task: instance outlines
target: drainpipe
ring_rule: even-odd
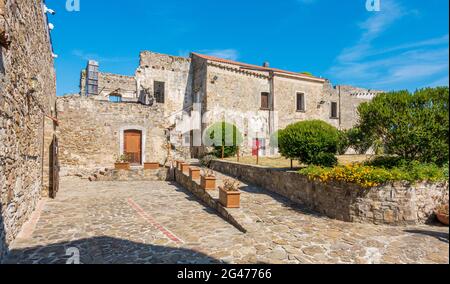
[[[269,120],[269,141],[270,139],[270,138],[274,132],[274,111],[275,107],[274,103],[275,99],[274,80],[275,74],[274,76],[274,71],[270,71],[269,74],[269,78],[270,90],[269,95],[270,101]]]

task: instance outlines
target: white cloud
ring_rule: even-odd
[[[365,21],[358,24],[361,32],[360,37],[355,44],[345,49],[337,56],[336,63],[328,72],[329,75],[347,84],[355,84],[375,88],[388,90],[399,87],[406,88],[420,81],[432,81],[431,85],[438,85],[448,79],[449,57],[448,45],[449,39],[449,34],[443,36],[410,43],[399,44],[394,46],[380,48],[376,47],[377,39],[381,38],[384,32],[404,16],[418,13],[414,11],[408,11],[393,0],[383,0],[382,11],[374,13]],[[436,81],[436,77],[443,78]]]
[[[234,61],[238,59],[239,55],[238,51],[234,49],[210,49],[206,50],[201,50],[199,51],[200,53],[208,55],[225,59],[232,60]]]

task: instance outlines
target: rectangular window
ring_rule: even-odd
[[[336,119],[338,118],[338,104],[336,102],[332,102],[331,105],[331,118]]]
[[[109,101],[111,102],[118,103],[122,102],[122,97],[119,95],[110,95],[109,97]]]
[[[302,112],[306,111],[305,110],[305,94],[303,93],[297,93],[297,111]]]
[[[265,92],[264,92],[262,93],[261,94],[261,109],[268,110],[269,108],[269,93]]]
[[[158,103],[165,103],[165,82],[161,82],[155,81],[154,84],[154,96],[157,104]]]

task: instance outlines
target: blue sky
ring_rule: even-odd
[[[143,0],[80,0],[80,12],[66,12],[66,0],[47,0],[47,6],[57,11],[57,15],[48,17],[56,28],[51,32],[55,54],[59,56],[56,60],[58,95],[79,92],[79,74],[89,58],[100,61],[100,71],[132,75],[139,62],[139,52],[143,50],[186,56],[192,51],[208,54],[259,65],[268,60],[272,67],[301,72],[306,71],[329,79],[335,84],[353,84],[367,88],[389,90],[408,89],[412,90],[428,86],[448,85],[449,77],[449,2],[445,0],[381,0],[381,12],[369,12],[366,8],[366,0],[280,0],[276,1],[232,0],[225,1],[203,0],[167,0],[163,1]]]

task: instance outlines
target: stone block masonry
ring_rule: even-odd
[[[47,23],[42,7],[42,1],[30,0],[12,0],[8,1],[0,0],[0,33],[6,34],[11,42],[9,46],[0,45],[0,218],[0,260],[5,256],[11,243],[34,210],[42,194],[49,191],[51,180],[49,176],[53,171],[49,158],[51,143],[56,125],[50,117],[56,117],[55,108],[56,86],[51,44],[47,27]]]
[[[352,184],[340,183],[331,183],[327,184],[311,181],[306,177],[295,172],[288,172],[283,170],[260,167],[216,160],[212,162],[211,168],[218,171],[279,194],[298,204],[304,205],[315,211],[334,219],[349,222],[395,225],[412,225],[425,223],[434,218],[434,211],[442,198],[448,198],[449,190],[449,182],[437,183],[424,183],[412,184],[401,182],[391,183],[376,188],[364,189]]]

